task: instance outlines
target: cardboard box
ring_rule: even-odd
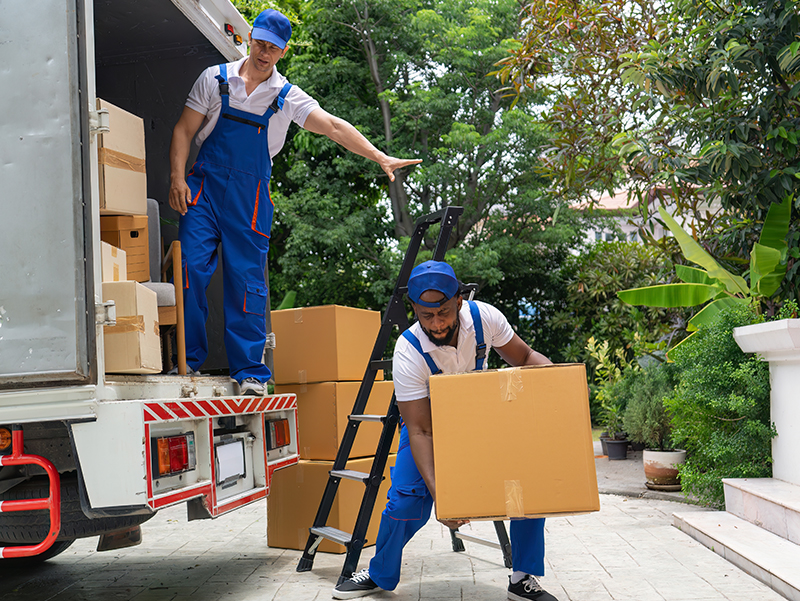
[[[273,547],[303,550],[307,542],[310,528],[317,513],[333,462],[301,460],[298,464],[274,472],[267,502],[267,545]],[[353,531],[365,488],[361,482],[342,479],[326,525],[348,532]],[[367,532],[367,546],[374,545],[377,537],[380,515],[385,507],[387,492],[390,484],[389,469],[394,466],[396,455],[391,454],[387,460],[384,480],[380,488]],[[371,468],[373,457],[350,460],[345,468],[368,473]],[[319,544],[318,551],[333,553],[347,552],[344,546],[325,539]]]
[[[127,277],[132,280],[141,281],[150,281],[148,233],[148,216],[101,216],[101,240],[125,251],[126,255],[126,261]]]
[[[161,350],[156,293],[133,281],[103,283],[103,301],[114,300],[116,305],[116,326],[104,326],[105,373],[149,374],[160,373],[162,369]]]
[[[590,512],[600,510],[592,440],[585,366],[581,364],[554,365],[431,376],[430,381],[434,453],[437,493],[437,516],[441,519],[495,520],[516,517],[537,517]]]
[[[126,252],[101,240],[101,256],[102,278],[102,282],[118,282],[127,280]]]
[[[273,311],[271,315],[272,329],[276,337],[276,347],[274,353],[274,376],[276,384],[309,383],[339,381],[361,381],[366,370],[381,324],[380,312],[333,305],[324,306]],[[377,380],[383,380],[382,371],[378,372]]]
[[[348,416],[351,412],[360,386],[360,382],[326,382],[306,385],[279,385],[275,387],[275,394],[297,393],[297,397],[300,459],[334,461],[338,448],[348,424]],[[367,457],[375,454],[383,425],[376,422],[361,422],[349,457]],[[385,415],[390,404],[393,391],[393,382],[374,382],[364,414]],[[396,453],[399,434],[395,434],[391,451]]]
[[[108,109],[110,132],[98,135],[98,152],[101,214],[146,215],[147,185],[145,166],[145,152],[144,125],[142,119],[98,98],[97,103],[98,109]]]

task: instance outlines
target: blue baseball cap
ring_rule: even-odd
[[[269,42],[284,50],[292,35],[292,27],[288,18],[278,11],[271,9],[266,9],[259,14],[254,21],[250,36],[254,39]]]
[[[408,283],[408,296],[416,304],[433,308],[438,307],[452,298],[459,290],[460,285],[451,266],[445,262],[429,260],[420,264],[412,270]],[[442,293],[446,296],[441,302],[431,303],[420,300],[420,295],[429,290],[434,290]]]

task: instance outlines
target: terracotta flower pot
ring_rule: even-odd
[[[659,451],[644,449],[643,454],[644,473],[647,479],[646,486],[651,489],[657,490],[680,491],[680,482],[678,474],[678,465],[684,463],[686,456],[686,450]]]

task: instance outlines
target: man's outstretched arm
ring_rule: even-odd
[[[320,108],[316,108],[307,118],[303,126],[308,131],[326,136],[350,151],[378,163],[389,177],[390,181],[395,181],[394,171],[404,167],[420,163],[422,159],[400,159],[389,156],[379,150],[371,143],[350,123],[328,113]]]

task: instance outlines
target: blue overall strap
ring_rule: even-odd
[[[269,118],[274,114],[281,110],[284,104],[286,96],[290,90],[292,88],[293,84],[287,82],[283,87],[273,102],[264,114],[265,117]]]
[[[435,362],[429,354],[423,351],[421,344],[417,337],[413,335],[409,328],[403,332],[402,336],[422,355],[433,375],[441,373],[441,369],[437,366]]]
[[[467,300],[473,321],[476,339],[476,365],[475,370],[478,371],[482,370],[486,355],[486,345],[484,341],[484,336],[481,318],[479,308],[475,302]]]
[[[229,85],[227,79],[227,65],[222,63],[219,67],[219,74],[215,77],[219,83],[219,91],[223,110],[227,109],[229,105]]]

